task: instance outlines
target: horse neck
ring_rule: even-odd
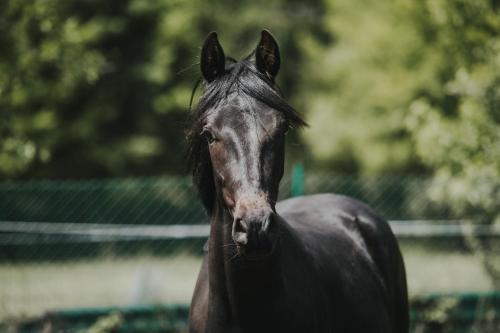
[[[279,261],[279,250],[265,260],[250,262],[236,256],[231,234],[232,219],[225,209],[221,207],[215,210],[211,220],[211,226],[208,257],[209,263],[209,300],[211,304],[209,308],[213,311],[212,317],[217,317],[217,322],[224,321],[235,326],[248,327],[256,322],[255,318],[260,318],[257,322],[264,320],[275,312],[278,295],[282,291],[281,284],[282,280]]]
[[[225,262],[227,254],[226,247],[230,240],[230,230],[226,229],[230,227],[228,214],[220,207],[216,207],[213,212],[210,218],[210,230],[208,242],[209,281],[209,287],[213,295],[223,295],[227,289],[225,274]]]

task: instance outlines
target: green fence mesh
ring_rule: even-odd
[[[97,329],[120,332],[150,332],[163,331],[180,332],[185,329],[185,315],[200,264],[200,260],[208,229],[206,216],[187,177],[156,177],[154,178],[86,181],[41,181],[0,183],[0,331],[36,332],[43,325],[43,332],[93,332]],[[390,221],[398,237],[405,258],[413,307],[412,317],[414,332],[457,332],[462,331],[499,332],[498,310],[499,270],[495,263],[500,263],[499,230],[489,227],[470,229],[455,223],[461,218],[431,201],[428,194],[430,180],[423,177],[394,176],[374,177],[357,177],[341,175],[323,175],[292,172],[292,177],[285,177],[281,185],[281,198],[302,194],[333,192],[348,195],[364,201]],[[465,291],[477,296],[456,302],[447,297],[428,298],[428,294],[461,295]],[[69,322],[77,325],[58,330]],[[456,307],[468,303],[466,310]]]
[[[19,333],[31,333],[52,331],[57,332],[75,333],[80,332],[107,332],[124,333],[128,332],[145,333],[172,333],[187,332],[187,321],[189,309],[187,305],[172,304],[168,305],[152,305],[121,308],[116,307],[90,308],[71,310],[52,311],[39,318],[27,320],[19,324],[16,328]],[[490,333],[497,332],[500,324],[500,293],[492,293],[488,294],[463,294],[431,295],[412,299],[411,322],[411,331],[416,333],[425,332],[431,333],[443,332],[464,333],[473,332]]]
[[[206,218],[187,177],[164,177],[158,178],[86,181],[41,181],[0,183],[0,221],[70,222],[97,223],[144,224],[198,224],[206,222]],[[437,206],[428,199],[426,189],[429,185],[429,179],[421,177],[385,176],[377,177],[359,177],[339,175],[306,175],[303,185],[298,187],[300,192],[307,194],[314,193],[332,192],[348,195],[366,202],[387,219],[449,219],[458,218],[442,207]],[[289,197],[292,189],[298,188],[287,177],[281,184],[281,198]]]

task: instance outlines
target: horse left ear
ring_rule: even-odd
[[[225,66],[225,57],[223,49],[218,40],[217,33],[213,30],[206,38],[202,48],[200,65],[202,74],[204,79],[208,82],[212,81],[216,78],[224,74]]]
[[[266,75],[273,81],[278,73],[280,66],[280,54],[278,44],[274,38],[268,30],[263,30],[261,34],[261,38],[259,42],[255,52],[256,66],[259,71]]]

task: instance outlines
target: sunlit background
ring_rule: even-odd
[[[281,198],[324,191],[342,193],[364,200],[390,221],[405,256],[411,300],[412,332],[500,332],[500,3],[495,0],[317,0],[307,1],[107,0],[7,0],[0,2],[0,332],[184,332],[188,307],[208,232],[207,219],[190,184],[189,172],[184,157],[191,94],[199,77],[199,51],[205,36],[215,29],[227,55],[239,59],[252,52],[263,28],[268,28],[280,43],[282,66],[277,82],[286,99],[305,117],[310,127],[288,135],[286,173],[281,186]]]

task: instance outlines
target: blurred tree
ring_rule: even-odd
[[[307,167],[354,173],[427,172],[436,169],[440,179],[454,179],[466,173],[471,175],[467,179],[486,179],[480,191],[499,194],[490,180],[498,175],[496,143],[486,147],[487,142],[497,142],[498,106],[498,31],[498,7],[493,0],[467,1],[355,0],[273,1],[213,1],[141,0],[68,2],[60,0],[10,0],[0,4],[0,178],[78,178],[185,173],[183,157],[187,109],[193,85],[197,79],[199,46],[208,31],[217,30],[227,54],[237,58],[248,54],[253,48],[263,27],[271,29],[280,42],[284,61],[278,81],[287,99],[306,115],[312,127],[300,134],[292,133],[291,160],[304,159]],[[442,187],[442,194],[432,194],[451,200],[462,192],[479,199],[468,191],[446,191]],[[448,135],[447,146],[437,145],[438,135]],[[469,154],[459,153],[461,147],[468,147]],[[310,149],[297,146],[303,139]],[[492,208],[496,201],[492,199],[487,205]],[[458,198],[456,206],[464,207]],[[474,176],[480,169],[482,177]]]
[[[311,149],[315,162],[324,169],[369,174],[412,172],[421,172],[425,169],[413,153],[412,143],[403,121],[409,105],[425,89],[433,92],[440,89],[435,73],[438,72],[443,60],[428,47],[426,33],[419,30],[421,16],[425,15],[425,7],[419,2],[404,0],[378,1],[354,0],[330,0],[323,23],[328,34],[333,35],[334,43],[324,43],[307,40],[304,47],[310,59],[306,71],[308,75],[303,88],[305,99],[309,101],[307,109],[309,121],[313,130],[304,132],[304,137]]]
[[[182,113],[178,103],[169,107],[165,116],[153,107],[157,93],[173,85],[176,68],[171,63],[174,57],[166,55],[163,68],[157,73],[164,81],[149,76],[145,64],[151,63],[151,50],[157,33],[159,14],[152,8],[137,8],[132,1],[101,2],[91,1],[72,3],[56,0],[43,1],[11,1],[2,3],[0,20],[2,28],[0,64],[1,68],[0,108],[4,119],[1,129],[0,173],[6,177],[95,177],[135,173],[143,167],[158,162],[170,170],[179,170],[171,157],[163,152],[168,149],[176,149],[176,135],[182,135],[182,130],[174,126]],[[185,41],[179,39],[176,50],[180,55],[186,48]],[[180,91],[170,91],[170,98],[175,100]]]
[[[427,14],[421,25],[428,34],[429,45],[443,60],[440,70],[434,74],[439,83],[440,90],[426,89],[421,97],[412,103],[406,122],[416,146],[416,152],[423,162],[435,171],[434,183],[429,194],[433,200],[451,209],[457,214],[473,222],[486,223],[500,223],[500,4],[494,1],[484,0],[471,1],[457,0],[429,1],[426,6]],[[490,240],[470,239],[471,243],[482,257],[486,268],[494,279],[500,289],[500,263],[498,259],[500,248],[498,241]]]
[[[286,58],[280,79],[284,93],[293,96],[300,76],[297,69],[304,60],[298,46],[301,34],[317,35],[320,30],[317,19],[322,13],[322,1],[313,1],[306,5],[298,1],[196,1],[185,2],[172,0],[150,1],[142,0],[69,2],[60,0],[11,0],[0,4],[0,139],[0,178],[79,178],[140,175],[184,172],[184,132],[188,116],[187,110],[192,88],[198,77],[198,51],[204,37],[210,30],[218,30],[229,55],[239,57],[248,54],[253,48],[263,27],[268,27],[277,35]]]

